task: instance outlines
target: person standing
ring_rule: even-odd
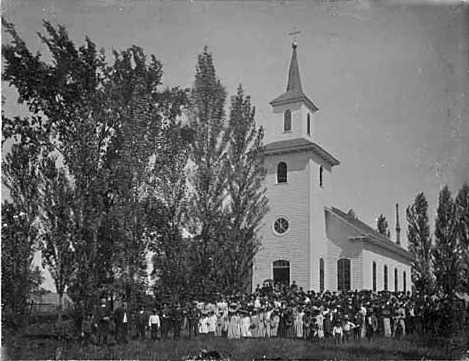
[[[108,344],[109,328],[110,319],[111,313],[105,297],[101,297],[101,303],[98,307],[96,311],[96,317],[98,329],[98,344]]]
[[[390,303],[388,302],[383,306],[382,313],[383,324],[384,334],[385,337],[391,337],[391,314]]]
[[[271,315],[270,318],[270,337],[276,338],[278,334],[278,330],[280,321],[280,318],[277,310],[273,310]]]
[[[160,319],[156,309],[153,309],[153,311],[149,318],[149,325],[151,333],[151,339],[154,341],[158,339],[158,331],[160,328]]]
[[[360,337],[361,339],[365,339],[366,337],[366,319],[367,311],[364,305],[362,304],[361,303],[359,313],[360,317],[359,321]]]
[[[116,341],[119,343],[127,343],[127,336],[128,330],[129,316],[127,308],[127,302],[124,301],[114,312],[114,320],[116,327]]]
[[[171,318],[172,322],[173,330],[173,339],[179,339],[180,337],[180,333],[182,325],[183,318],[183,314],[180,303],[177,303],[176,307],[172,310]]]
[[[171,312],[166,303],[163,306],[162,314],[160,319],[161,325],[161,336],[164,341],[168,336],[169,331],[171,324]]]
[[[201,314],[200,310],[196,307],[197,303],[195,300],[194,303],[191,308],[190,306],[188,313],[187,314],[189,326],[189,338],[193,337],[191,336],[197,337],[198,333],[199,318],[200,319],[201,318]]]
[[[136,318],[137,334],[139,339],[143,341],[144,340],[145,340],[146,333],[145,333],[148,323],[148,316],[143,306],[141,306]]]

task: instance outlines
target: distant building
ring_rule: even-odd
[[[255,258],[253,269],[253,289],[267,279],[289,284],[295,281],[298,286],[307,289],[336,291],[353,289],[390,290],[411,290],[410,268],[412,257],[410,253],[400,246],[400,227],[396,218],[396,242],[392,241],[358,219],[353,212],[346,213],[328,204],[332,193],[332,168],[341,163],[318,144],[315,133],[315,114],[318,110],[315,104],[303,93],[297,58],[297,47],[294,42],[286,92],[270,102],[273,112],[272,119],[265,124],[265,163],[267,174],[265,182],[270,209],[264,218],[264,225],[260,232],[262,245]],[[396,217],[398,212],[396,204]]]

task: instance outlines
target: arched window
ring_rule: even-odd
[[[408,291],[406,289],[406,273],[407,272],[403,271],[403,290],[404,292]]]
[[[273,262],[273,277],[274,283],[278,283],[287,285],[288,287],[290,284],[290,262],[286,260],[277,260]]]
[[[388,269],[387,265],[384,265],[384,290],[387,291],[388,289]]]
[[[397,268],[395,268],[394,277],[394,291],[397,292],[398,290],[398,272]]]
[[[280,162],[277,167],[277,183],[283,183],[287,182],[287,166],[285,162]]]
[[[372,288],[374,292],[376,292],[377,286],[377,281],[376,283],[377,277],[377,269],[376,262],[373,262],[372,265]]]
[[[311,135],[311,124],[310,113],[308,113],[307,116],[307,134],[310,135]]]
[[[337,285],[338,291],[346,291],[350,290],[351,286],[351,282],[350,277],[351,277],[350,270],[350,260],[348,259],[340,259],[337,263]]]
[[[291,111],[288,109],[287,109],[284,114],[284,132],[288,132],[291,131]]]
[[[320,166],[319,171],[319,183],[320,187],[323,187],[323,168],[324,167]]]
[[[322,258],[320,258],[319,263],[319,270],[320,286],[320,290],[321,292],[324,291],[324,282],[325,272],[324,259]]]

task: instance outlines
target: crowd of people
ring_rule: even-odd
[[[102,298],[94,313],[89,313],[82,324],[82,335],[84,342],[108,343],[111,335],[119,343],[126,343],[130,337],[153,340],[177,339],[181,337],[192,338],[203,334],[231,339],[248,338],[294,338],[312,341],[325,339],[337,343],[348,342],[351,338],[372,339],[382,336],[398,338],[410,333],[439,333],[450,327],[465,327],[467,310],[464,306],[455,310],[452,300],[441,295],[422,295],[410,292],[368,291],[317,292],[304,290],[293,282],[290,286],[273,285],[269,283],[257,288],[252,294],[214,295],[206,299],[195,299],[182,302],[164,303],[149,310],[142,306],[135,310],[130,310],[126,302],[121,302],[115,310],[111,310],[106,298]],[[457,324],[450,324],[455,320]]]

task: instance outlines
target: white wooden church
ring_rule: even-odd
[[[297,46],[294,42],[286,91],[271,101],[272,117],[264,125],[267,175],[265,182],[270,209],[264,218],[264,224],[260,232],[262,245],[254,260],[253,273],[253,288],[267,280],[290,284],[294,281],[306,290],[329,290],[333,291],[362,289],[398,291],[411,289],[410,265],[412,260],[411,254],[400,245],[399,209],[396,203],[396,240],[392,241],[361,221],[351,212],[347,213],[328,204],[332,190],[330,181],[333,176],[333,167],[340,165],[340,161],[319,145],[314,133],[315,116],[319,108],[303,93],[297,57]]]

